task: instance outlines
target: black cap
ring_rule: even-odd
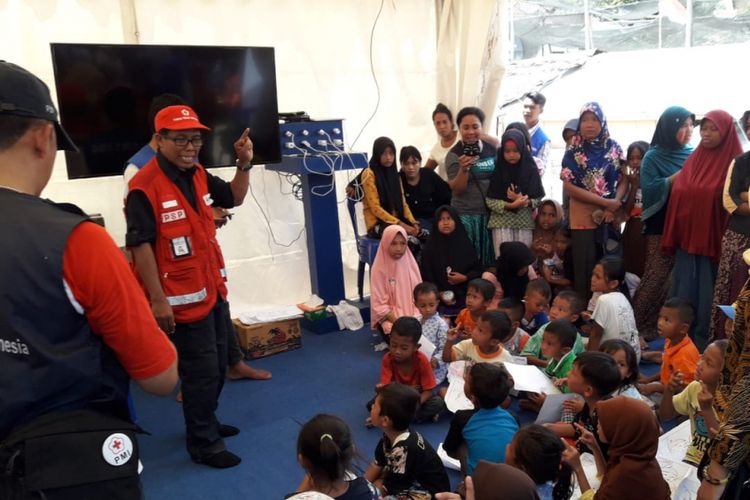
[[[43,81],[31,73],[17,65],[0,60],[0,115],[9,115],[47,120],[54,124],[57,137],[58,150],[79,151],[59,122],[57,111],[52,101],[48,87]]]

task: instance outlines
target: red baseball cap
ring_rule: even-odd
[[[164,108],[155,115],[154,128],[157,132],[163,129],[172,130],[202,129],[207,130],[211,130],[210,128],[202,124],[194,110],[188,106],[184,105],[175,105]]]

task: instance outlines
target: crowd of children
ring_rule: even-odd
[[[661,369],[651,378],[639,375],[640,345],[627,295],[620,291],[624,276],[622,259],[609,256],[595,265],[590,291],[600,293],[587,320],[585,301],[575,290],[563,289],[552,298],[549,285],[542,278],[527,281],[522,300],[509,295],[492,306],[497,290],[490,281],[478,277],[467,282],[464,308],[453,318],[439,315],[440,291],[434,283],[420,282],[414,286],[409,301],[385,312],[414,310],[413,315],[393,316],[387,335],[389,351],[383,356],[375,397],[368,403],[368,426],[380,428],[384,433],[364,478],[351,474],[350,432],[338,418],[320,414],[303,427],[298,444],[299,461],[308,474],[298,491],[315,490],[339,499],[428,498],[451,489],[442,462],[430,442],[409,427],[412,423],[436,421],[446,410],[447,373],[450,362],[466,362],[463,392],[474,408],[455,411],[442,447],[447,454],[459,461],[462,474],[474,477],[481,464],[510,464],[531,478],[539,499],[570,499],[576,483],[586,499],[594,494],[581,471],[580,453],[591,452],[602,480],[597,495],[619,491],[637,464],[652,475],[659,469],[654,457],[659,428],[654,411],[664,422],[682,414],[690,419],[693,437],[685,461],[697,467],[718,424],[712,405],[727,341],[714,341],[701,356],[688,336],[693,317],[692,306],[682,299],[670,299],[662,306],[657,329],[665,341]],[[507,409],[514,382],[504,364],[523,363],[539,367],[569,399],[556,400],[558,422],[519,427],[519,418]],[[519,408],[535,413],[548,403],[544,394],[520,393]],[[616,411],[601,411],[605,402],[630,399],[610,406],[631,412],[626,420]],[[409,250],[395,251],[392,243],[385,253],[398,262]],[[419,348],[426,342],[434,348],[429,358]],[[628,441],[634,436],[654,441],[649,444]],[[650,486],[661,495],[663,488],[659,481]],[[466,485],[460,484],[457,491],[462,494]],[[318,442],[306,436],[318,434]],[[622,455],[633,461],[622,463]]]
[[[451,490],[444,466],[431,443],[409,426],[414,422],[430,422],[445,414],[449,363],[464,361],[463,392],[474,408],[455,411],[442,446],[447,455],[459,461],[462,474],[474,478],[471,488],[485,488],[476,473],[493,464],[509,464],[530,478],[539,499],[571,499],[576,483],[585,499],[595,494],[581,470],[580,453],[592,453],[601,481],[596,498],[628,498],[615,493],[631,480],[643,485],[643,478],[631,476],[635,470],[644,470],[655,498],[666,498],[655,456],[659,427],[656,415],[666,422],[681,414],[689,418],[693,437],[685,461],[697,467],[718,424],[712,406],[727,341],[714,341],[701,356],[687,335],[694,317],[689,302],[673,298],[663,304],[657,329],[665,341],[661,368],[652,378],[639,375],[639,344],[627,296],[620,291],[624,272],[621,258],[607,257],[594,267],[591,292],[600,292],[592,313],[586,321],[585,300],[572,289],[561,290],[549,304],[551,290],[543,279],[528,280],[522,299],[507,296],[492,308],[497,287],[480,277],[467,282],[464,308],[453,318],[439,315],[440,291],[434,283],[420,282],[413,288],[409,304],[399,305],[398,310],[416,309],[416,313],[394,318],[387,335],[389,351],[384,354],[375,396],[369,403],[367,424],[384,432],[363,478],[351,474],[351,433],[338,418],[320,414],[303,427],[298,444],[299,462],[308,473],[298,491],[314,490],[341,499],[402,498],[428,499]],[[519,408],[534,412],[551,404],[557,405],[557,421],[519,427],[519,418],[508,408],[514,381],[506,368],[507,363],[524,363],[541,368],[566,398],[547,402],[545,394],[519,393]],[[432,346],[430,358],[419,349],[427,342]],[[456,491],[462,495],[467,484],[461,483]]]
[[[364,478],[350,475],[350,434],[336,417],[317,416],[300,432],[299,461],[309,474],[298,491],[314,490],[342,499],[371,499],[376,488],[383,498],[453,498],[444,466],[433,446],[409,425],[433,421],[448,413],[446,401],[455,380],[448,376],[451,363],[463,363],[463,393],[472,407],[455,410],[442,446],[447,455],[457,460],[466,479],[456,490],[459,497],[470,491],[479,498],[571,499],[576,486],[584,498],[670,498],[670,492],[656,458],[661,425],[679,416],[689,418],[692,437],[684,462],[698,467],[719,425],[714,402],[728,341],[716,340],[701,353],[694,342],[697,305],[677,296],[661,300],[656,328],[664,348],[640,334],[632,302],[640,277],[649,275],[645,254],[649,232],[644,232],[640,166],[662,153],[655,134],[654,156],[643,140],[629,145],[626,156],[609,137],[602,110],[592,102],[566,130],[565,188],[571,198],[565,209],[554,200],[545,199],[537,164],[532,157],[528,131],[510,126],[499,142],[494,172],[486,190],[487,219],[497,259],[488,269],[478,253],[463,213],[448,205],[435,212],[434,225],[418,260],[407,247],[409,229],[400,224],[385,227],[372,273],[372,324],[388,343],[367,424],[384,432]],[[560,395],[516,390],[510,363],[538,367]],[[592,453],[600,482],[595,492],[581,466],[581,453]],[[688,116],[679,115],[670,129],[682,149]],[[539,414],[536,423],[521,426],[510,397],[516,398],[519,410]],[[641,361],[661,365],[652,376],[639,373]],[[600,163],[598,172],[586,173],[586,161]],[[498,484],[516,496],[492,495]],[[644,190],[650,204],[655,190],[648,183]]]

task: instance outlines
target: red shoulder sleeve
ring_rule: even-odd
[[[130,269],[123,254],[103,228],[93,223],[83,222],[75,228],[68,239],[63,258],[63,276],[74,298],[82,308],[94,334],[101,336],[104,342],[112,349],[131,378],[138,380],[158,375],[170,367],[176,358],[176,352],[170,341],[157,325],[145,296]]]

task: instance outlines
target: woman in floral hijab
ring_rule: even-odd
[[[584,297],[589,297],[591,274],[598,258],[595,241],[595,231],[601,222],[611,223],[617,210],[621,207],[621,201],[627,191],[627,181],[620,170],[625,164],[625,157],[622,149],[617,142],[610,138],[606,119],[600,106],[594,101],[583,106],[580,113],[578,126],[574,137],[563,158],[561,176],[565,192],[570,196],[570,224],[574,262],[574,284],[576,291]],[[594,212],[603,213],[603,218],[594,217]]]

